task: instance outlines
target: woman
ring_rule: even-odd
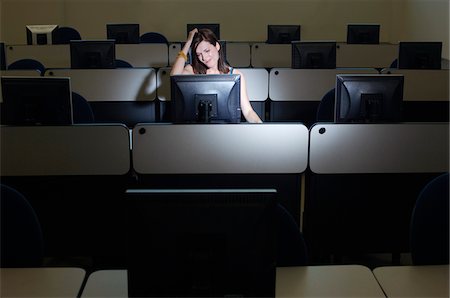
[[[170,74],[172,75],[187,74],[239,74],[241,79],[241,95],[240,104],[242,113],[248,123],[262,123],[261,119],[253,109],[249,100],[247,92],[245,79],[242,73],[238,70],[234,69],[226,64],[221,50],[221,46],[219,42],[212,31],[208,29],[199,29],[196,28],[189,32],[187,40],[183,48],[179,53],[175,61]],[[189,48],[191,48],[192,60],[192,64],[185,65]]]

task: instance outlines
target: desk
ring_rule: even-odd
[[[0,292],[0,297],[76,297],[81,287],[85,274],[85,270],[78,268],[52,268],[43,267],[39,268],[0,268],[1,285]]]
[[[432,265],[430,266],[392,266],[374,268],[373,273],[384,291],[389,298],[398,297],[449,297],[449,265]]]
[[[277,268],[277,277],[276,281],[277,285],[276,296],[281,297],[385,297],[376,280],[370,270],[366,267],[358,265],[341,265],[337,266],[319,266],[289,267]],[[92,273],[89,277],[81,297],[127,297],[127,275],[126,270],[103,270]]]

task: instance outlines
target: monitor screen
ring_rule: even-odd
[[[107,39],[114,40],[116,44],[136,44],[140,42],[140,29],[139,24],[107,24],[106,27],[107,35]]]
[[[380,26],[379,24],[347,24],[347,44],[379,44]]]
[[[152,190],[134,189],[126,191],[128,210],[128,297],[275,297],[276,262],[276,189],[156,189]]]
[[[115,68],[115,44],[114,40],[70,40],[70,46],[71,68],[76,69],[102,69]]]
[[[241,118],[240,99],[240,75],[233,74],[231,75],[213,75],[199,74],[197,75],[177,75],[171,76],[171,108],[172,122],[177,123],[239,123]]]
[[[300,41],[300,25],[267,25],[267,43],[272,44],[289,44],[293,41]]]
[[[292,41],[292,54],[291,67],[297,69],[336,69],[336,41]]]
[[[200,29],[207,28],[205,29],[210,29],[215,35],[218,40],[220,40],[220,24],[218,23],[208,23],[204,24],[196,23],[189,23],[191,24],[187,24],[187,36],[191,30],[192,31],[195,28]]]
[[[27,43],[29,45],[39,45],[52,44],[53,42],[53,31],[58,28],[58,25],[26,25],[26,29]]]
[[[398,68],[403,69],[441,69],[442,42],[400,42],[399,47]]]
[[[403,75],[392,75],[394,74],[385,75],[381,74],[377,75],[361,74],[341,74],[336,76],[335,120],[335,122],[342,123],[392,123],[401,122],[402,115],[403,95],[403,87],[404,79]]]
[[[2,76],[1,81],[2,95],[3,99],[2,106],[2,124],[11,125],[68,125],[73,124],[71,91],[70,78],[62,77],[25,77],[27,76],[14,77]]]

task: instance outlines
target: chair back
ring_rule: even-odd
[[[282,205],[278,204],[277,211],[279,218],[277,233],[278,242],[277,243],[277,267],[300,266],[304,266],[308,264],[308,256],[306,243],[297,223],[293,217]]]
[[[73,116],[73,120],[74,124],[87,123],[94,123],[95,119],[93,111],[89,103],[84,97],[79,94],[75,92],[72,92],[72,96]]]
[[[1,204],[1,267],[38,267],[42,265],[44,254],[44,242],[40,222],[32,206],[25,197],[25,196],[13,188],[2,184],[0,200]]]
[[[45,66],[40,62],[34,59],[19,59],[8,65],[7,69],[10,70],[35,70],[39,71],[42,76],[45,71]]]
[[[69,44],[71,40],[81,40],[81,36],[79,32],[75,29],[71,27],[60,27],[56,29],[53,31],[52,42],[54,44]]]
[[[327,92],[322,98],[319,104],[316,115],[316,121],[319,122],[333,122],[334,120],[335,97],[335,88],[333,88]]]
[[[159,33],[155,32],[149,32],[142,34],[140,37],[140,43],[164,43],[168,44],[168,42],[167,38],[163,35]]]
[[[445,173],[435,178],[426,185],[420,193],[417,199],[413,210],[410,227],[410,233],[411,255],[413,264],[418,265],[449,264],[449,174]]]

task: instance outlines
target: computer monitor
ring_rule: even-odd
[[[347,24],[347,44],[379,44],[380,28],[380,24]]]
[[[220,24],[218,23],[191,23],[187,24],[187,36],[191,30],[192,31],[195,28],[200,29],[207,28],[205,29],[210,29],[215,35],[218,40],[220,40]]]
[[[404,75],[382,74],[338,74],[336,78],[335,118],[335,122],[340,123],[396,123],[401,122],[402,118],[403,92]]]
[[[116,44],[136,44],[140,42],[140,29],[139,24],[107,24],[106,27],[107,35],[107,39],[114,40]]]
[[[53,42],[53,31],[58,28],[58,25],[26,25],[26,29],[27,43],[29,45],[39,45],[52,44]]]
[[[293,41],[300,41],[300,25],[267,25],[267,43],[272,44],[289,44]]]
[[[442,42],[399,42],[398,69],[441,69]]]
[[[177,75],[171,76],[171,108],[172,122],[177,123],[239,123],[241,118],[240,99],[240,75],[235,74],[229,75],[215,75],[199,74],[197,75]]]
[[[277,224],[276,209],[276,190],[270,189],[131,189],[126,191],[128,210],[128,251],[127,255],[128,289],[128,297],[275,297],[276,262],[276,228]]]
[[[292,50],[291,67],[295,69],[336,69],[336,41],[294,41],[290,44],[292,45]]]
[[[2,124],[9,125],[73,125],[72,104],[70,78],[66,77],[42,77],[34,76],[30,77],[22,76],[2,76],[1,81],[2,95],[3,99],[2,106]]]
[[[71,69],[106,69],[115,68],[115,40],[70,40],[70,47]]]

